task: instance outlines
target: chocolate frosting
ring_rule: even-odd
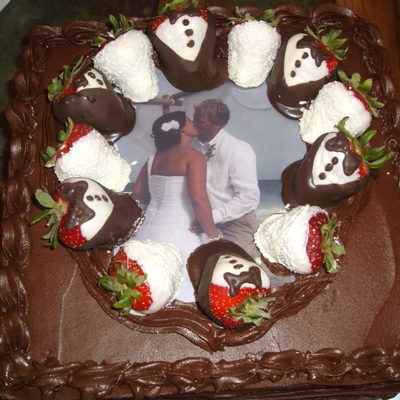
[[[207,12],[208,20],[208,25],[205,37],[198,55],[194,61],[185,60],[180,57],[158,38],[149,26],[147,33],[158,56],[158,66],[172,85],[181,90],[186,91],[196,91],[213,89],[223,83],[227,76],[227,61],[216,57],[216,34],[215,19],[212,13]],[[198,10],[191,8],[183,12],[174,11],[169,14],[169,19],[173,24],[182,14],[195,15],[200,15]]]
[[[16,95],[5,110],[10,129],[8,176],[2,188],[0,299],[1,312],[0,347],[2,394],[5,398],[26,399],[58,399],[106,397],[154,398],[159,396],[200,398],[209,397],[258,398],[273,397],[283,399],[345,396],[349,398],[362,396],[391,397],[399,392],[400,328],[397,316],[400,305],[399,264],[400,255],[398,222],[400,218],[399,195],[397,185],[400,176],[399,145],[400,104],[394,100],[393,82],[388,74],[388,59],[376,28],[362,21],[349,10],[328,3],[311,12],[291,5],[278,6],[279,30],[287,36],[304,30],[307,24],[340,27],[349,39],[349,54],[355,54],[344,67],[347,73],[354,71],[374,76],[375,94],[386,103],[376,124],[390,149],[397,153],[391,165],[386,166],[379,179],[342,203],[336,211],[342,220],[341,237],[354,239],[347,243],[343,271],[333,277],[320,273],[309,279],[299,279],[291,286],[284,285],[275,292],[271,313],[277,324],[239,331],[217,329],[193,305],[176,302],[150,319],[131,316],[123,317],[109,310],[110,298],[104,298],[97,286],[98,278],[105,272],[110,255],[102,250],[76,252],[60,247],[53,252],[42,247],[39,238],[45,231],[39,224],[30,227],[29,222],[38,210],[33,208],[32,195],[37,187],[54,188],[55,176],[41,165],[40,154],[53,139],[55,123],[47,105],[44,87],[64,63],[69,63],[81,54],[90,52],[89,41],[108,28],[101,23],[74,21],[63,27],[38,27],[32,30],[22,56],[24,68],[15,75]],[[226,16],[230,11],[219,11],[217,18],[218,44],[227,32]],[[203,351],[221,351],[226,346],[238,346],[210,355]],[[136,26],[146,27],[146,21],[140,20]]]
[[[283,172],[281,177],[282,187],[282,199],[285,204],[290,204],[293,206],[310,204],[325,208],[330,208],[338,205],[344,199],[349,197],[363,188],[371,178],[367,177],[343,184],[334,184],[318,185],[313,181],[312,172],[315,156],[326,136],[331,133],[327,133],[322,135],[315,141],[307,152],[303,160],[297,161],[288,166]],[[338,132],[335,136],[326,142],[326,150],[340,152],[345,154],[343,162],[343,169],[345,174],[349,176],[353,174],[360,164],[361,158],[360,156],[350,151],[350,142],[342,132]],[[329,163],[324,169],[330,169]]]
[[[135,110],[128,100],[116,93],[104,74],[96,70],[101,76],[104,89],[96,88],[83,89],[76,93],[64,96],[59,100],[53,102],[52,106],[55,117],[61,124],[65,124],[68,117],[72,119],[75,123],[80,123],[90,125],[100,132],[110,143],[113,143],[133,130],[135,124],[136,116]],[[85,70],[78,77],[74,79],[74,83],[77,87],[82,86],[87,86],[87,81],[84,77]]]

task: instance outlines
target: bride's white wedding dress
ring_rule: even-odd
[[[151,168],[154,156],[149,158],[147,167],[148,177],[148,183],[150,195],[150,201],[145,212],[145,218],[143,223],[137,232],[134,238],[139,240],[150,239],[155,241],[168,242],[173,244],[181,250],[184,264],[184,282],[177,298],[182,301],[189,302],[194,301],[193,288],[189,279],[186,267],[186,261],[192,250],[202,243],[201,235],[190,232],[189,227],[191,222],[196,219],[188,191],[186,176],[173,176],[151,175]]]

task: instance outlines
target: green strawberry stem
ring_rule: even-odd
[[[275,10],[273,9],[267,9],[257,18],[250,14],[251,13],[246,13],[244,14],[240,12],[239,7],[236,7],[234,11],[235,17],[233,17],[229,18],[230,21],[239,23],[244,22],[256,20],[261,20],[267,22],[270,26],[275,27],[277,26],[279,22],[279,18],[275,16]]]
[[[74,125],[74,123],[70,117],[68,117],[66,123],[66,131],[62,130],[58,132],[57,136],[57,140],[62,143],[56,148],[49,146],[46,147],[46,152],[41,154],[42,159],[45,161],[45,167],[50,168],[50,167],[54,167],[56,160],[56,155],[58,150],[60,150],[60,149],[71,133],[73,129]]]
[[[111,26],[111,30],[106,33],[108,34],[98,36],[91,41],[91,46],[95,47],[99,47],[105,44],[108,40],[117,38],[119,36],[133,29],[134,29],[134,25],[127,17],[120,13],[118,20],[114,15],[110,14],[109,17],[109,21]]]
[[[340,29],[333,29],[329,31],[326,35],[322,35],[326,28],[322,27],[317,27],[314,32],[308,25],[306,30],[309,35],[317,41],[321,42],[326,49],[333,54],[336,59],[342,61],[345,59],[346,55],[348,49],[339,49],[345,43],[347,39],[338,39],[338,38],[342,32]]]
[[[158,15],[161,16],[165,14],[170,11],[172,11],[178,8],[183,7],[181,8],[197,7],[198,3],[198,0],[174,0],[170,2],[165,4],[165,5],[158,8]]]
[[[326,270],[330,273],[334,273],[338,272],[341,268],[337,261],[337,256],[345,255],[345,250],[343,245],[339,244],[335,237],[337,230],[341,226],[341,221],[337,220],[336,214],[334,214],[328,219],[327,223],[321,226],[322,238],[322,252],[324,255],[324,262]]]
[[[350,117],[345,117],[337,124],[337,128],[343,133],[344,133],[351,143],[353,144],[355,152],[361,157],[363,162],[371,169],[378,169],[382,167],[388,161],[394,156],[394,152],[392,151],[385,154],[386,146],[380,146],[374,148],[370,147],[369,141],[373,138],[377,131],[375,130],[368,130],[361,135],[357,138],[352,135],[345,127],[347,121]]]
[[[52,101],[56,100],[65,89],[72,85],[74,79],[77,74],[89,64],[89,59],[82,56],[76,63],[72,68],[68,65],[63,65],[63,71],[56,77],[52,79],[51,83],[47,86],[48,94],[48,100]]]
[[[229,311],[229,315],[233,317],[236,321],[243,320],[244,323],[251,323],[259,327],[264,318],[270,318],[270,314],[265,311],[268,307],[269,302],[274,299],[270,297],[263,298],[261,294],[249,296],[238,306],[234,306],[230,307]]]
[[[50,217],[45,225],[50,227],[50,231],[41,238],[45,240],[45,244],[53,249],[57,247],[58,243],[58,227],[61,220],[62,216],[66,214],[68,208],[68,204],[62,201],[57,201],[45,191],[38,189],[35,193],[35,199],[45,210],[40,213],[33,218],[30,223],[31,225],[36,223],[45,218]]]
[[[341,81],[359,94],[363,98],[365,102],[368,106],[373,117],[378,118],[378,109],[383,108],[384,104],[378,101],[377,98],[370,96],[369,93],[371,91],[373,84],[372,78],[369,78],[364,81],[362,81],[359,73],[353,73],[351,77],[348,77],[342,70],[338,71],[338,76]]]
[[[135,289],[135,287],[139,286],[146,280],[147,276],[146,274],[140,275],[134,270],[129,271],[124,263],[120,261],[113,262],[113,264],[115,270],[115,276],[109,275],[105,275],[100,279],[99,284],[105,289],[112,292],[117,299],[117,301],[111,307],[121,310],[123,315],[129,313],[132,308],[132,299],[140,299],[140,292]]]

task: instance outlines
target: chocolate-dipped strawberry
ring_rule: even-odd
[[[306,143],[311,144],[321,135],[327,132],[338,131],[337,122],[348,116],[347,127],[354,137],[359,136],[369,128],[373,117],[378,118],[378,110],[384,106],[376,98],[371,96],[370,92],[373,86],[373,82],[371,78],[362,81],[360,74],[354,72],[350,78],[342,71],[338,71],[338,76],[341,81],[330,82],[324,85],[310,105],[308,109],[304,110],[303,114],[299,122],[301,139]]]
[[[135,233],[143,218],[143,213],[135,200],[127,193],[116,193],[89,179],[81,178],[71,178],[61,183],[53,197],[42,190],[37,190],[35,196],[36,200],[45,210],[34,218],[31,223],[35,223],[44,218],[49,217],[46,225],[51,227],[50,231],[43,237],[50,247],[56,248],[59,239],[65,245],[77,250],[85,250],[93,248],[111,249],[125,241]]]
[[[257,19],[248,13],[242,15],[237,8],[236,13],[237,17],[231,19],[236,24],[230,31],[228,38],[228,69],[229,77],[236,85],[247,88],[260,86],[267,77],[273,65],[276,55],[281,43],[281,37],[276,28],[279,19],[274,18],[275,13],[274,10],[265,10],[263,14]]]
[[[147,33],[158,56],[160,68],[172,85],[184,91],[197,91],[211,89],[217,87],[225,80],[227,73],[226,63],[216,57],[216,32],[214,16],[203,8],[185,7],[188,3],[196,5],[196,1],[179,1],[175,0],[164,7],[157,18],[149,25]]]
[[[196,290],[196,301],[203,312],[217,324],[223,327],[233,328],[248,324],[260,325],[264,318],[269,318],[267,311],[269,301],[268,294],[270,282],[265,270],[258,265],[243,249],[231,242],[224,240],[220,240],[200,246],[193,252],[188,261],[189,274]]]
[[[183,276],[182,271],[183,263],[180,251],[170,243],[147,240],[128,240],[110,262],[109,275],[104,275],[99,282],[102,287],[114,293],[117,300],[112,307],[126,313],[143,315],[155,313],[172,302],[176,297],[182,284]]]
[[[324,265],[328,273],[335,273],[339,271],[338,257],[345,253],[337,235],[337,230],[341,223],[337,220],[335,214],[329,217],[326,211],[316,206],[305,205],[290,209],[286,208],[267,217],[260,225],[254,236],[255,243],[266,263],[278,263],[289,270],[299,274],[309,274],[316,271]]]
[[[302,110],[317,93],[324,84],[331,80],[339,62],[345,58],[346,50],[341,48],[346,39],[339,39],[342,30],[334,29],[324,34],[324,29],[319,28],[314,31],[307,26],[307,32],[295,34],[282,44],[272,70],[267,79],[267,91],[270,102],[279,112],[288,117],[294,119],[301,118]]]
[[[88,124],[98,130],[109,142],[113,143],[121,137],[132,131],[135,124],[136,115],[135,110],[130,103],[124,98],[116,93],[106,77],[103,73],[93,67],[88,59],[81,58],[73,67],[64,64],[63,70],[48,86],[48,97],[52,104],[52,109],[55,117],[60,123],[64,124],[68,117],[78,123]]]
[[[380,168],[393,157],[393,152],[385,153],[385,146],[373,148],[368,143],[377,131],[371,130],[367,131],[357,138],[346,129],[345,125],[349,118],[345,117],[338,125],[339,132],[331,132],[321,135],[312,145],[303,159],[292,164],[282,173],[282,198],[284,202],[293,206],[309,204],[327,208],[335,206],[342,200],[349,197],[363,188],[367,182],[371,171]]]
[[[122,191],[128,183],[131,170],[131,165],[121,157],[114,147],[110,145],[98,131],[87,125],[81,124],[74,124],[72,120],[67,118],[67,130],[58,132],[58,140],[63,143],[58,149],[48,146],[45,153],[42,156],[46,162],[45,167],[54,167],[54,171],[57,177],[61,181],[78,176],[95,180],[109,189],[116,191]]]
[[[153,49],[149,39],[141,30],[134,29],[133,25],[127,18],[120,14],[118,20],[110,14],[110,21],[113,28],[106,35],[98,37],[93,40],[92,45],[101,47],[100,51],[93,57],[94,67],[105,74],[109,81],[120,89],[124,97],[134,102],[145,102],[155,97],[158,92],[158,85],[153,58]]]

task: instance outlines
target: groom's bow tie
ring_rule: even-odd
[[[205,153],[205,156],[207,161],[212,157],[215,155],[216,149],[216,144],[211,144],[207,143],[207,149]]]

